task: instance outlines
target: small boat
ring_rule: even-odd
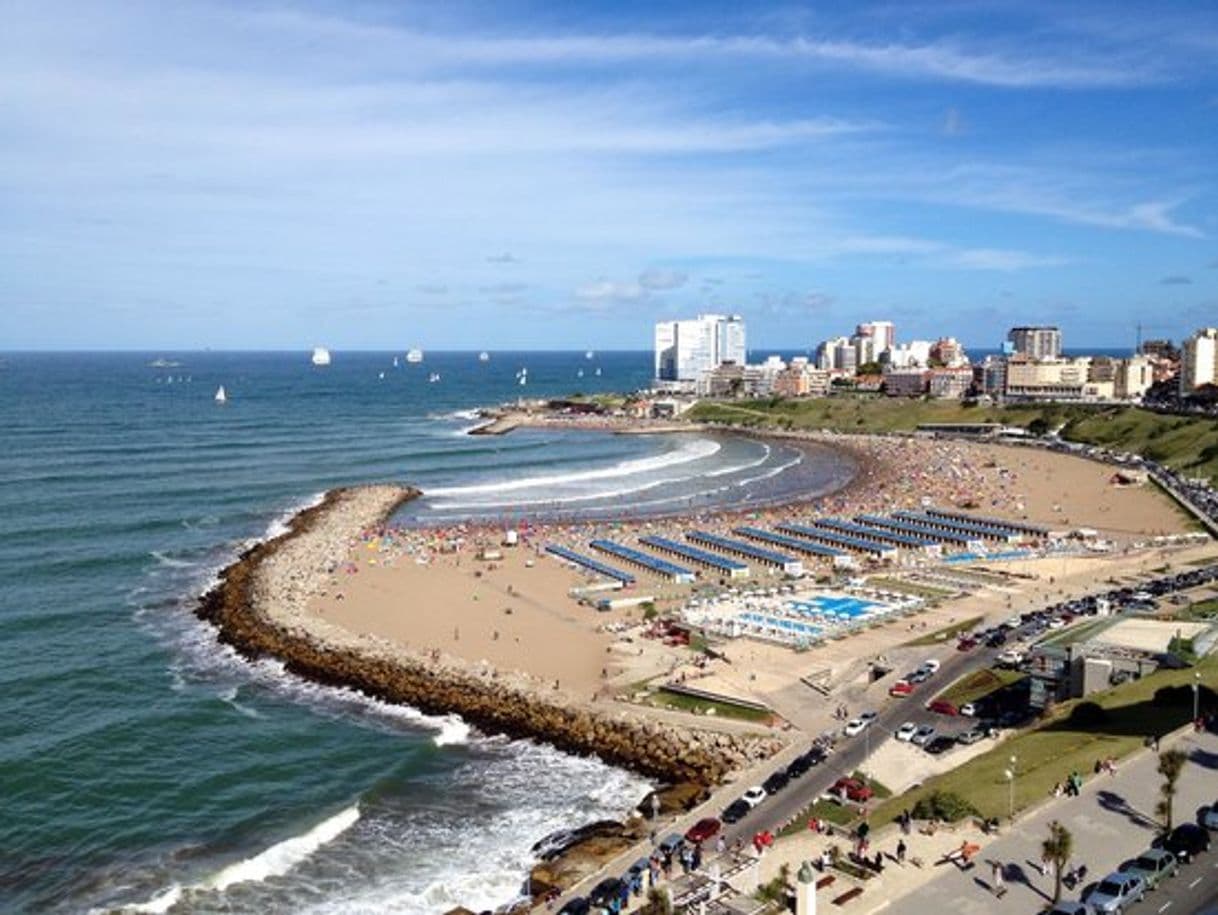
[[[160,357],[147,364],[151,367],[161,368],[176,367],[181,366],[180,362],[170,360]]]
[[[395,368],[399,367],[399,361],[398,357],[395,356],[393,359],[393,367]]]
[[[577,377],[580,378],[584,377],[584,373],[583,369],[579,369],[577,372]]]
[[[483,351],[478,356],[479,361],[484,363],[490,361],[490,357],[489,352]]]
[[[600,367],[595,368],[595,376],[600,377],[602,373]]]
[[[215,402],[219,404],[223,404],[227,403],[227,394],[224,386],[220,385],[215,393],[214,398]]]
[[[423,363],[423,351],[418,348],[411,348],[406,355],[406,362],[413,364]]]
[[[594,352],[590,350],[585,352],[585,359],[590,360],[594,359]]]
[[[439,373],[434,372],[430,374],[428,379],[429,383],[436,383],[440,381],[441,377]]]
[[[331,364],[331,355],[328,349],[321,347],[315,347],[312,352],[311,361],[314,366],[327,366]]]
[[[527,375],[521,375],[519,378],[519,384],[522,386],[527,383]]]
[[[378,375],[378,379],[380,380],[384,380],[385,376],[385,374],[382,370]]]

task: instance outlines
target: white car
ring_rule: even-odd
[[[918,727],[914,722],[906,722],[897,729],[894,736],[898,741],[909,742],[917,731]]]
[[[767,793],[763,787],[755,786],[746,790],[741,797],[750,807],[755,807],[765,800]]]
[[[977,717],[977,709],[975,704],[970,702],[960,706],[958,710],[960,715],[966,717]]]
[[[879,715],[873,711],[861,712],[857,719],[864,723],[864,727],[869,726]]]
[[[1011,667],[1017,667],[1023,660],[1023,656],[1021,652],[1013,649],[1007,649],[1000,653],[996,658],[997,662],[1003,665]]]
[[[935,735],[935,728],[929,725],[920,725],[911,737],[911,741],[914,745],[925,746]]]
[[[940,662],[935,659],[929,659],[920,664],[921,668],[928,671],[932,674],[937,673],[940,668]]]
[[[857,717],[847,722],[843,730],[845,737],[852,737],[862,732],[866,728],[867,723]]]

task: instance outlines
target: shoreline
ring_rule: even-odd
[[[411,706],[428,715],[457,715],[482,732],[538,740],[577,755],[591,755],[667,785],[695,784],[705,789],[718,784],[743,765],[777,752],[782,741],[772,738],[727,738],[720,733],[629,719],[613,708],[600,713],[544,694],[496,671],[477,670],[445,656],[442,661],[408,652],[382,639],[363,637],[308,614],[305,607],[360,532],[385,522],[399,506],[419,496],[417,489],[394,486],[344,487],[329,491],[318,504],[300,511],[288,523],[286,532],[249,548],[219,574],[219,582],[201,597],[194,613],[217,628],[218,639],[249,660],[270,656],[282,661],[289,672],[322,685],[349,688],[384,702]]]

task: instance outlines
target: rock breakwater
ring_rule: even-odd
[[[770,737],[727,734],[655,723],[619,707],[601,709],[572,705],[500,678],[496,673],[437,662],[380,639],[357,635],[308,611],[308,600],[321,590],[335,567],[343,563],[359,534],[386,521],[399,506],[421,494],[409,487],[376,485],[330,491],[320,503],[295,515],[284,534],[252,547],[221,573],[219,582],[200,601],[196,614],[217,627],[220,640],[248,658],[271,657],[281,660],[289,671],[318,683],[350,688],[382,701],[408,705],[430,715],[456,714],[483,732],[538,739],[575,754],[590,754],[665,783],[690,782],[709,786],[722,782],[730,773],[776,752],[782,742]]]

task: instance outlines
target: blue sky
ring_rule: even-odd
[[[814,4],[276,2],[9,0],[0,32],[0,347],[281,348],[647,348],[654,319],[711,309],[744,313],[753,346],[805,347],[869,318],[895,320],[900,339],[950,333],[975,346],[993,346],[1011,323],[1056,322],[1070,346],[1131,344],[1140,319],[1148,336],[1179,336],[1218,319],[1218,8],[1205,4],[914,2]]]

